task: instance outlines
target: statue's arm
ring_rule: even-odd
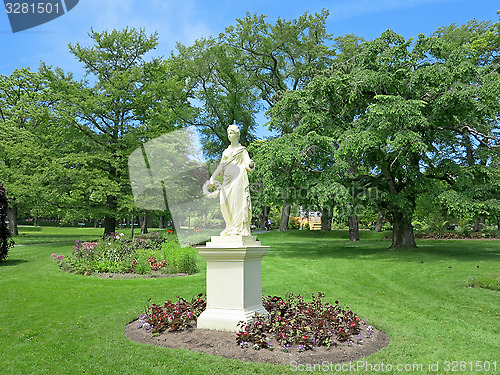
[[[254,161],[250,159],[248,152],[245,149],[244,153],[244,157],[246,169],[249,171],[253,171],[255,169],[255,165]]]

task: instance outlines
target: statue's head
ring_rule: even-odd
[[[234,134],[237,138],[239,141],[240,135],[240,131],[237,125],[235,124],[231,124],[233,125],[229,125],[227,129],[228,137],[230,139],[232,138],[230,137]]]

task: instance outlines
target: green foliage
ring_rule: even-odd
[[[310,14],[306,13],[295,19],[289,21],[279,18],[274,25],[266,22],[266,16],[248,13],[242,18],[236,20],[238,24],[227,28],[221,39],[224,43],[240,52],[240,59],[236,63],[247,71],[252,73],[251,79],[254,86],[267,107],[271,107],[277,102],[277,98],[286,90],[297,90],[308,82],[315,71],[325,68],[331,60],[332,52],[324,43],[332,38],[326,31],[326,20],[329,14],[328,10],[324,10],[320,13]],[[290,132],[292,123],[284,126],[275,128],[283,134]]]
[[[149,332],[154,333],[159,333],[165,331],[179,331],[191,328],[195,325],[198,317],[206,308],[206,302],[203,298],[203,294],[200,294],[189,302],[182,298],[177,296],[178,301],[174,302],[168,300],[162,305],[153,304],[145,308],[145,313],[138,316],[137,328],[143,328]]]
[[[196,41],[189,47],[177,44],[178,55],[171,59],[182,76],[186,76],[187,84],[192,94],[201,105],[193,111],[194,120],[182,119],[186,123],[197,126],[202,136],[202,141],[206,155],[218,158],[228,144],[227,133],[227,126],[234,123],[238,124],[240,128],[240,143],[246,147],[255,139],[254,132],[256,127],[255,116],[259,108],[255,85],[251,78],[251,73],[241,65],[242,57],[240,51],[224,43],[219,39],[210,38],[206,39],[202,38]]]
[[[487,231],[481,233],[477,232],[473,232],[465,230],[461,230],[454,232],[448,232],[443,230],[438,232],[432,231],[424,231],[416,233],[414,237],[421,239],[500,239],[500,234],[494,231],[490,232],[485,232]]]
[[[359,205],[375,212],[383,211],[394,227],[409,229],[414,218],[431,228],[442,222],[472,222],[478,219],[492,223],[500,221],[500,161],[498,153],[498,130],[500,82],[499,71],[500,23],[476,21],[440,28],[433,35],[407,39],[389,30],[370,42],[354,35],[333,37],[326,32],[327,9],[315,14],[306,13],[293,20],[278,19],[273,25],[262,15],[247,14],[217,37],[196,40],[191,46],[177,45],[177,53],[166,60],[146,57],[157,47],[158,35],[135,29],[90,32],[90,45],[72,44],[69,51],[82,63],[87,76],[78,82],[71,73],[43,64],[36,73],[24,68],[0,78],[0,182],[8,189],[11,206],[24,215],[59,217],[63,223],[79,218],[105,218],[105,232],[114,232],[115,218],[137,213],[128,178],[127,156],[145,142],[184,124],[196,124],[202,133],[207,155],[219,154],[226,144],[225,128],[235,120],[241,126],[242,140],[257,163],[252,179],[255,188],[254,213],[266,206],[282,207],[293,204],[321,210],[340,205],[351,211]],[[255,141],[255,113],[268,108],[269,126],[282,136],[266,141]],[[359,199],[349,191],[368,188],[378,191],[377,196]]]
[[[377,189],[378,194],[370,204],[383,211],[396,229],[393,246],[416,246],[411,234],[411,223],[416,206],[417,197],[423,194],[438,196],[454,216],[497,215],[498,198],[498,169],[494,150],[498,147],[497,131],[500,112],[500,74],[491,60],[483,60],[484,55],[471,53],[471,41],[481,39],[484,29],[495,34],[498,25],[486,23],[475,27],[463,26],[464,33],[474,36],[461,39],[450,31],[429,37],[420,34],[417,40],[404,38],[389,30],[374,40],[362,43],[351,37],[339,43],[349,43],[345,58],[338,54],[330,68],[319,72],[300,90],[287,92],[269,112],[275,125],[296,124],[293,131],[297,138],[310,139],[305,149],[314,150],[312,159],[316,161],[317,169],[309,168],[308,182],[313,180],[316,171],[349,189],[357,184]],[[324,152],[325,147],[316,147],[314,141],[328,143],[334,152]],[[328,184],[318,181],[319,190],[328,191]],[[339,189],[333,185],[330,195]]]
[[[164,133],[174,128],[175,119],[171,115],[171,107],[185,105],[186,96],[181,93],[180,78],[171,73],[172,66],[156,58],[146,61],[144,56],[157,46],[157,34],[147,35],[145,30],[126,29],[119,31],[115,30],[98,33],[92,30],[90,34],[93,44],[89,48],[78,44],[70,46],[70,51],[84,66],[87,76],[95,78],[75,81],[70,73],[65,73],[59,68],[53,68],[42,65],[41,72],[55,96],[56,104],[54,111],[60,122],[67,124],[78,133],[78,137],[85,146],[78,149],[79,153],[75,160],[91,179],[92,187],[81,189],[68,181],[73,188],[70,195],[83,205],[88,206],[89,201],[93,208],[92,217],[105,217],[105,232],[110,235],[115,229],[115,217],[133,211],[134,207],[128,175],[127,156],[139,147],[143,141]],[[175,102],[168,101],[171,96],[176,98]]]
[[[257,314],[248,322],[243,322],[238,323],[237,343],[241,346],[251,343],[260,348],[272,349],[268,340],[268,336],[274,337],[282,347],[288,349],[290,345],[299,345],[299,350],[309,350],[316,346],[332,346],[336,340],[345,341],[360,332],[360,319],[348,308],[341,308],[338,301],[333,304],[323,304],[321,299],[324,294],[312,295],[312,302],[306,302],[301,295],[294,295],[290,292],[285,299],[275,296],[270,296],[263,298],[263,305],[267,312],[268,316],[261,316]]]
[[[196,255],[193,248],[181,248],[173,235],[167,235],[164,239],[157,231],[131,239],[124,237],[123,233],[117,233],[96,242],[89,242],[75,241],[74,250],[72,257],[67,257],[53,253],[52,257],[63,270],[80,274],[102,273],[106,272],[117,273],[130,273],[143,274],[155,272],[170,273],[187,273],[191,274],[197,272]]]
[[[290,218],[289,223],[289,228],[292,229],[298,229],[300,228],[300,224],[298,220],[294,218]]]
[[[25,69],[16,70],[9,76],[0,76],[0,138],[3,142],[0,146],[0,180],[9,193],[10,202],[13,209],[24,215],[34,215],[36,211],[56,215],[63,201],[72,201],[64,185],[67,181],[67,175],[73,175],[77,173],[61,167],[76,160],[71,158],[70,152],[75,142],[74,133],[68,130],[65,124],[52,125],[58,121],[52,112],[54,98],[42,74]],[[54,178],[54,174],[58,176],[57,183]]]
[[[163,259],[165,259],[167,263],[167,269],[172,273],[184,273],[193,274],[198,272],[197,261],[197,252],[195,248],[191,247],[180,247],[178,243],[171,241],[167,241],[161,245],[161,249],[160,249]]]

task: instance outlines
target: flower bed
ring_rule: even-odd
[[[182,330],[193,327],[196,323],[198,316],[206,309],[206,303],[200,294],[189,302],[178,296],[177,295],[178,302],[173,302],[168,300],[162,305],[153,304],[146,309],[145,313],[138,316],[138,327],[143,328],[154,334],[166,331],[175,331]]]
[[[497,232],[415,232],[415,238],[420,239],[500,239],[500,234]]]
[[[367,326],[364,338],[360,334],[360,325],[364,322],[347,307],[342,308],[337,300],[334,304],[324,303],[321,300],[324,294],[318,293],[316,297],[313,293],[311,302],[306,302],[301,295],[288,294],[286,299],[269,296],[263,299],[263,304],[269,315],[263,316],[257,314],[248,322],[240,322],[235,344],[243,348],[251,347],[256,350],[263,349],[273,350],[271,339],[279,344],[281,350],[286,352],[295,349],[300,352],[323,346],[328,348],[336,345],[336,342],[347,342],[348,346],[363,343],[363,339],[370,338],[373,332],[373,327]],[[146,308],[145,313],[138,316],[138,326],[153,334],[158,334],[165,331],[176,331],[194,327],[198,317],[206,307],[206,303],[201,294],[188,302],[179,297],[177,302],[166,301],[163,306],[154,304]]]
[[[281,346],[281,350],[289,350],[291,345],[298,345],[298,351],[310,350],[315,346],[331,346],[335,340],[342,341],[352,340],[353,336],[359,334],[360,320],[348,307],[342,308],[337,300],[333,305],[328,303],[323,304],[321,300],[322,294],[318,292],[318,296],[312,295],[312,302],[306,302],[301,295],[288,294],[286,299],[279,297],[268,297],[263,300],[263,304],[269,315],[265,316],[255,315],[249,323],[241,322],[239,326],[240,330],[237,334],[237,342],[241,347],[246,347],[250,344],[256,349],[272,349],[267,339],[269,336],[273,336]]]
[[[415,231],[414,234],[415,239],[447,240],[460,240],[467,239],[471,240],[492,239],[500,239],[500,232],[496,231],[486,232],[445,232],[435,231],[431,232],[425,231]],[[384,240],[392,240],[392,234],[388,234],[383,237]]]
[[[197,272],[196,255],[194,248],[180,246],[175,236],[170,232],[164,238],[157,231],[131,239],[127,237],[122,233],[117,233],[94,242],[86,242],[76,241],[72,256],[59,255],[55,253],[51,254],[52,258],[65,271],[86,275],[94,273],[124,273],[147,274],[156,272],[168,274],[177,273],[184,273],[191,274]]]

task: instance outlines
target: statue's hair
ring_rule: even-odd
[[[231,125],[229,125],[227,129],[227,130],[232,129],[238,134],[239,137],[240,135],[240,130],[237,125],[233,124]]]

